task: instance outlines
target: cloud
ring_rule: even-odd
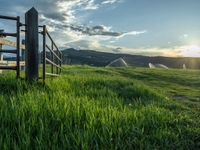
[[[143,34],[148,32],[145,30],[142,31],[135,31],[127,32],[123,33],[119,36],[116,38],[124,38],[122,37],[133,35],[131,36]]]
[[[87,5],[83,8],[86,10],[95,10],[99,8],[99,5],[94,3],[96,2],[93,0],[89,0],[91,1],[88,1]]]
[[[103,4],[113,4],[117,2],[120,2],[120,0],[106,0],[101,3]]]
[[[69,28],[74,31],[79,32],[83,34],[91,36],[100,36],[98,35],[102,36],[106,36],[115,37],[119,39],[119,38],[123,38],[124,36],[133,35],[137,35],[146,33],[148,31],[139,31],[123,32],[117,32],[111,31],[112,27],[108,27],[104,25],[100,25],[91,27],[84,26],[70,25],[63,25],[63,27],[68,28]]]
[[[191,57],[200,57],[200,46],[198,45],[186,45],[179,47],[179,51],[180,50],[182,55],[184,56]]]
[[[125,32],[117,32],[111,31],[111,27],[106,26],[102,25],[98,25],[91,27],[81,25],[77,25],[77,24],[81,24],[79,16],[77,16],[78,13],[83,11],[100,9],[101,5],[109,4],[113,4],[117,2],[119,2],[119,0],[115,0],[107,1],[109,0],[104,1],[101,3],[96,3],[99,1],[95,0],[63,0],[53,1],[47,2],[47,0],[44,0],[39,6],[40,14],[40,18],[41,24],[45,24],[49,27],[51,28],[51,32],[57,30],[54,28],[62,28],[64,31],[67,28],[71,30],[76,32],[73,34],[79,34],[77,35],[84,34],[90,36],[99,36],[97,35],[115,37],[121,38],[127,35],[131,35],[131,33]],[[53,3],[52,6],[53,4],[54,9],[51,8],[51,5],[49,5],[50,2]],[[40,8],[42,6],[46,7],[45,9]],[[67,36],[71,36],[68,33]],[[44,10],[46,10],[47,8],[48,12]]]
[[[102,50],[110,52],[115,50],[115,52],[120,52],[127,48],[119,46],[106,45],[102,44],[105,40],[106,41],[111,44],[114,43],[116,39],[122,38],[126,36],[133,36],[143,34],[147,31],[130,31],[125,32],[119,31],[113,31],[111,26],[107,25],[95,25],[93,26],[81,25],[85,23],[82,19],[88,12],[91,13],[96,10],[108,6],[121,2],[123,0],[49,0],[35,1],[19,0],[17,1],[2,1],[0,7],[0,13],[3,15],[15,16],[19,15],[22,16],[22,22],[24,22],[23,18],[25,12],[33,6],[38,10],[39,14],[39,19],[40,25],[46,24],[49,31],[54,38],[58,46],[63,48],[72,47],[82,49],[92,49],[102,51]],[[5,25],[4,24],[0,24],[0,27]],[[6,27],[10,27],[8,24]]]
[[[74,41],[69,42],[71,43],[66,43],[65,47],[66,46],[71,47],[76,49],[89,50],[94,50],[103,52],[120,53],[125,53],[134,55],[138,55],[155,56],[162,56],[175,57],[179,57],[184,56],[182,52],[182,47],[173,47],[169,48],[163,47],[137,47],[133,48],[124,46],[108,44],[108,45],[101,43],[102,39],[95,39],[94,37],[90,39],[85,39]]]
[[[184,34],[183,36],[184,38],[188,38],[189,35],[188,34]]]

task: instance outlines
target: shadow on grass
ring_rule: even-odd
[[[146,104],[152,101],[162,99],[163,97],[157,93],[146,86],[139,82],[127,80],[119,79],[111,79],[105,80],[95,79],[91,79],[89,80],[88,80],[83,83],[76,81],[74,81],[78,83],[73,83],[70,85],[79,85],[79,87],[76,91],[76,96],[80,96],[78,97],[85,96],[89,97],[92,99],[97,99],[101,98],[106,100],[111,99],[122,99],[124,103],[124,104],[128,104],[136,102],[138,102],[142,104]],[[84,93],[83,91],[84,88]]]
[[[4,76],[0,78],[0,95],[10,96],[11,95],[15,95],[20,92],[20,93],[24,93],[28,91],[33,89],[34,88],[38,90],[39,91],[43,91],[50,90],[50,88],[46,85],[45,85],[41,82],[28,82],[24,79],[18,79],[8,76],[10,77],[6,77]]]
[[[172,72],[167,72],[167,71],[163,73],[162,70],[158,70],[158,72],[152,72],[152,70],[150,70],[147,72],[141,72],[143,73],[137,72],[130,72],[124,69],[120,69],[122,70],[117,70],[117,72],[121,74],[123,76],[131,78],[140,80],[157,81],[157,85],[160,86],[160,82],[158,81],[165,81],[167,83],[174,83],[183,86],[187,86],[197,88],[200,86],[200,82],[196,79],[198,78],[191,78],[191,77],[184,74],[185,73],[175,74],[177,73],[172,74]],[[154,83],[155,85],[155,82]]]

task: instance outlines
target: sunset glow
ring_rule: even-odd
[[[180,48],[181,50],[181,54],[185,57],[200,57],[200,46],[198,45],[186,45],[188,46],[184,46]]]
[[[149,56],[183,57],[200,57],[200,48],[199,44],[200,34],[200,23],[199,19],[200,9],[199,10],[200,0],[130,0],[50,0],[44,0],[40,1],[30,0],[31,1],[23,0],[13,1],[11,2],[2,0],[0,7],[0,13],[3,15],[10,15],[24,17],[25,12],[32,7],[35,7],[38,11],[40,24],[46,24],[49,30],[53,36],[57,37],[56,40],[59,48],[64,49],[72,48],[80,50],[89,50],[102,51],[112,53],[122,53],[135,54]],[[4,22],[0,22],[0,29],[12,30],[11,25]]]

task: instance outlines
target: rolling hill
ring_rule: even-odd
[[[142,149],[149,150],[156,149],[169,150],[173,149],[190,150],[195,150],[200,149],[200,105],[199,88],[200,82],[199,71],[195,70],[179,70],[173,69],[166,70],[158,69],[136,68],[113,68],[81,66],[65,66],[61,76],[57,78],[47,78],[45,86],[40,82],[28,83],[24,80],[16,79],[14,72],[5,72],[0,78],[0,132],[0,149],[71,149],[75,150],[84,149]]]
[[[110,53],[100,52],[89,50],[78,50],[74,49],[70,48],[72,49],[67,49],[62,51],[63,53],[64,64],[76,64],[83,65],[98,66],[102,67],[107,65],[112,61],[119,58],[123,58],[129,66],[144,67],[148,67],[149,62],[150,63],[157,64],[155,63],[163,64],[169,67],[170,68],[183,68],[183,64],[185,64],[187,68],[194,69],[200,69],[200,60],[199,58],[175,57],[174,58],[170,57],[161,57],[159,56],[155,57],[143,56],[139,55],[119,54]]]
[[[104,67],[111,63],[113,61],[117,59],[122,58],[129,65],[127,66],[138,67],[149,67],[149,63],[158,64],[163,64],[170,68],[181,69],[183,68],[183,64],[185,64],[186,68],[191,69],[200,69],[200,58],[182,57],[170,57],[154,56],[154,57],[138,55],[122,54],[109,53],[96,51],[92,50],[78,50],[72,48],[68,49],[62,50],[63,58],[63,64],[74,65],[86,65],[100,67]],[[15,60],[15,58],[13,57],[5,57],[4,60]],[[47,52],[47,57],[51,54]],[[40,58],[42,58],[42,53],[40,53]]]

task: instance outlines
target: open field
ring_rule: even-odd
[[[0,149],[58,149],[141,149],[200,149],[200,71],[190,70],[166,70],[156,69],[152,70],[144,68],[99,68],[84,66],[65,66],[62,76],[53,79],[49,78],[44,86],[40,83],[27,84],[24,80],[15,80],[15,74],[9,72],[0,76]]]

